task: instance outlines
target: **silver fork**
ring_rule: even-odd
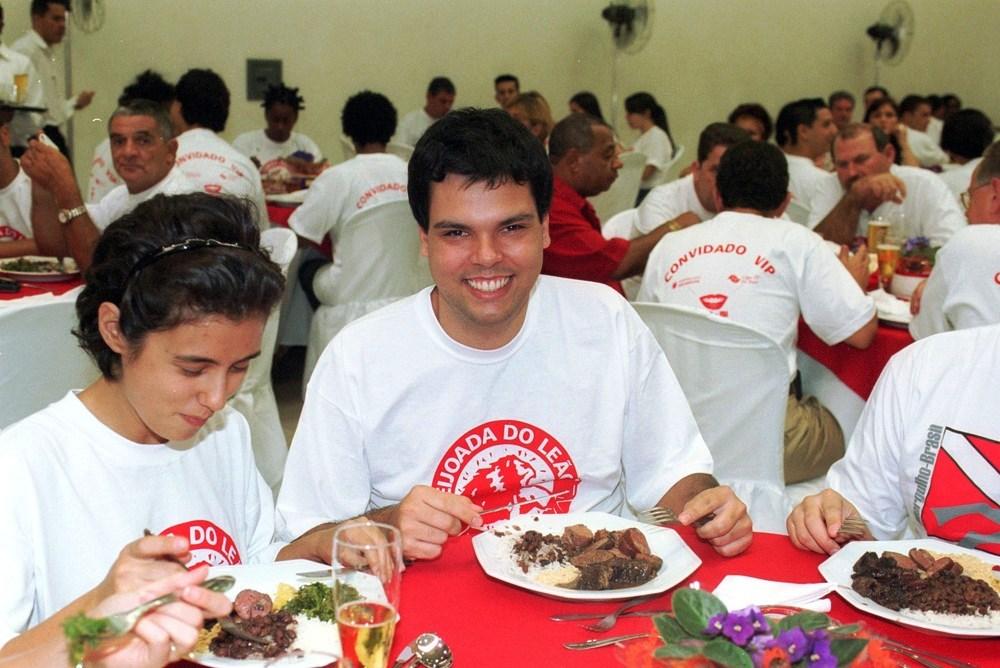
[[[128,611],[111,615],[103,618],[107,630],[101,634],[102,640],[121,636],[130,632],[144,615],[155,608],[174,602],[178,599],[175,594],[171,593],[159,597],[138,606]],[[227,591],[232,587],[236,579],[228,575],[224,575],[206,580],[199,586],[220,593]]]
[[[595,632],[603,632],[611,629],[616,623],[620,615],[625,612],[634,607],[652,599],[657,597],[658,595],[644,596],[631,599],[626,601],[616,609],[593,624],[584,625],[583,628]]]
[[[635,514],[638,520],[644,523],[656,525],[670,524],[679,522],[678,516],[672,509],[664,507],[657,506],[655,507],[639,511]],[[711,521],[715,516],[713,512],[698,519],[694,523],[695,526],[699,527]]]

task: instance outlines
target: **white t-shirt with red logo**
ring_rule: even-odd
[[[936,255],[935,264],[922,295],[919,314],[911,321],[909,329],[915,340],[940,332],[1000,323],[1000,224],[975,224],[959,230]]]
[[[197,190],[216,195],[223,194],[249,199],[258,210],[258,224],[263,229],[269,227],[266,205],[260,174],[255,165],[245,156],[211,130],[204,128],[192,128],[176,137],[178,143],[175,163],[189,181],[195,185]]]
[[[789,221],[727,211],[706,222],[663,236],[650,255],[637,300],[678,305],[703,310],[753,328],[772,338],[788,355],[790,377],[796,369],[796,340],[800,314],[819,337],[829,345],[843,341],[867,324],[875,313],[874,302],[862,290],[819,235],[798,224]]]
[[[651,508],[681,477],[711,470],[711,457],[677,381],[655,339],[625,300],[604,285],[542,275],[533,289],[523,327],[511,342],[496,350],[476,350],[457,343],[443,331],[432,309],[431,287],[348,324],[330,343],[312,375],[278,500],[279,536],[297,536],[321,523],[346,518],[400,502],[416,484],[465,495],[487,510],[527,500],[513,514],[599,510],[629,516],[629,508]],[[507,518],[511,511],[488,514],[487,522]]]
[[[184,175],[178,168],[174,166],[163,179],[149,188],[138,193],[130,193],[125,184],[119,185],[106,194],[100,201],[86,204],[88,214],[93,222],[100,230],[104,230],[113,222],[125,214],[129,213],[139,205],[158,194],[171,195],[189,193],[197,190],[197,186],[188,181]]]
[[[304,152],[311,154],[313,162],[322,162],[323,158],[319,147],[312,139],[305,135],[297,132],[292,132],[287,140],[281,143],[275,142],[267,136],[265,129],[259,129],[239,134],[233,142],[233,147],[249,158],[256,158],[262,166],[269,161],[288,157],[297,152]]]
[[[856,506],[878,540],[931,536],[1000,554],[1000,413],[991,407],[1000,390],[1000,326],[994,325],[936,335],[916,342],[897,354],[884,369],[848,445],[845,457],[828,471],[827,483]]]
[[[0,191],[0,243],[20,240],[33,237],[31,222],[32,198],[32,182],[22,168],[13,181]]]
[[[43,620],[103,580],[123,546],[142,537],[144,528],[156,533],[181,535],[191,540],[192,565],[198,563],[225,564],[273,561],[282,544],[272,543],[274,524],[270,490],[255,467],[248,424],[240,414],[228,407],[213,416],[191,440],[160,445],[132,443],[101,423],[71,391],[61,400],[7,428],[0,436],[0,571],[5,581],[0,589],[0,643]]]

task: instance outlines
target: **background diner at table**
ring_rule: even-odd
[[[978,397],[995,395],[1000,304],[1000,151],[994,138],[1000,71],[966,51],[1000,31],[1000,15],[974,2],[960,12],[929,0],[907,0],[923,28],[906,34],[902,58],[872,62],[865,30],[882,8],[849,2],[832,18],[820,8],[782,0],[773,6],[677,7],[657,1],[632,47],[613,46],[598,2],[555,8],[517,0],[500,16],[483,4],[429,8],[424,2],[371,11],[294,0],[283,14],[226,0],[177,12],[163,1],[125,3],[7,0],[1,10],[14,50],[0,43],[0,278],[0,328],[58,304],[60,336],[38,335],[31,361],[0,331],[0,388],[39,359],[64,360],[51,346],[71,346],[69,306],[100,324],[86,348],[110,346],[117,359],[88,386],[76,367],[45,374],[46,391],[8,403],[32,408],[0,422],[0,458],[9,458],[0,527],[22,538],[30,526],[90,528],[70,569],[51,543],[7,555],[17,594],[1,595],[0,661],[65,661],[57,624],[69,611],[114,612],[152,591],[182,590],[194,598],[149,615],[131,643],[99,665],[156,665],[185,655],[197,620],[222,613],[222,599],[194,592],[169,561],[203,549],[142,531],[181,535],[188,520],[223,526],[244,564],[298,556],[329,561],[333,526],[363,514],[401,527],[407,557],[419,559],[405,585],[431,589],[442,568],[455,568],[512,610],[537,598],[484,578],[471,551],[471,536],[503,515],[604,510],[626,517],[662,504],[681,514],[681,534],[717,573],[759,558],[750,527],[789,532],[782,544],[828,555],[843,549],[843,519],[865,520],[864,538],[907,540],[924,535],[996,554],[998,495],[981,471],[996,463],[997,427]],[[715,469],[706,415],[737,412],[694,405],[685,370],[625,299],[680,305],[699,323],[703,343],[730,335],[724,325],[751,325],[788,358],[787,422],[794,425],[802,396],[814,395],[823,423],[842,443],[818,463],[789,449],[775,477],[786,479],[775,522],[757,522],[752,502]],[[258,478],[268,465],[247,448],[264,430],[225,406],[254,353],[273,349],[273,383],[290,449],[285,477],[269,471],[278,510]],[[153,399],[214,376],[228,370],[177,435]],[[304,241],[284,283],[246,224],[289,227]],[[66,496],[42,491],[41,463],[82,437],[88,446],[53,469],[93,483],[66,514]],[[117,500],[119,481],[81,472],[133,462],[130,504],[91,513],[95,499]],[[436,618],[422,601],[403,596],[401,632],[414,635]],[[751,252],[738,258],[683,252],[727,243],[729,228]],[[759,49],[793,9],[801,30],[779,30],[781,48]],[[769,177],[783,171],[792,203],[775,205]],[[753,397],[749,373],[737,367],[723,381]],[[638,173],[621,165],[624,145],[647,155]],[[150,355],[189,331],[170,364]],[[699,148],[686,171],[670,161],[685,145]],[[785,557],[814,575],[815,558],[791,549]],[[501,109],[453,112],[458,86],[465,106]],[[408,100],[422,105],[399,120],[395,109]],[[457,617],[446,624],[451,644],[463,627]],[[157,443],[136,437],[135,424],[146,424]],[[103,440],[122,446],[118,455],[101,451]],[[478,650],[461,640],[455,649],[475,657]],[[705,368],[723,357],[704,348]],[[50,449],[24,447],[27,433]],[[194,293],[212,276],[212,295]],[[960,641],[956,654],[981,658]],[[507,112],[531,133],[499,119]],[[21,512],[37,496],[38,516]],[[510,33],[531,48],[511,49]],[[139,579],[121,576],[137,562]],[[33,654],[11,656],[37,640]],[[741,147],[750,132],[760,147]]]

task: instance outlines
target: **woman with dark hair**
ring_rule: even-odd
[[[271,492],[256,469],[246,419],[225,404],[240,386],[251,360],[259,354],[266,318],[282,297],[284,277],[261,249],[251,207],[236,199],[194,194],[172,197],[155,196],[109,226],[99,239],[77,303],[78,326],[74,333],[100,369],[100,376],[83,391],[69,391],[64,398],[4,430],[0,440],[0,567],[6,580],[0,596],[0,644],[12,639],[0,654],[7,655],[61,635],[60,624],[67,616],[89,610],[113,594],[130,591],[180,569],[180,563],[222,565],[306,556],[329,558],[329,535],[285,545],[273,542],[274,520]]]
[[[761,105],[757,103],[742,103],[735,108],[728,117],[728,122],[747,131],[754,141],[769,141],[773,128],[773,122],[767,110]]]
[[[638,130],[642,133],[631,148],[646,155],[646,161],[642,174],[639,191],[636,201],[637,207],[650,190],[661,182],[664,176],[663,169],[669,162],[674,152],[673,144],[665,111],[651,94],[644,92],[638,92],[625,99],[626,119],[629,127]]]
[[[592,93],[588,91],[581,91],[571,97],[568,104],[570,113],[585,113],[598,119],[602,122],[605,122],[597,97]]]
[[[864,122],[877,127],[888,136],[889,140],[896,152],[895,163],[900,165],[913,166],[919,166],[919,162],[910,148],[907,138],[907,126],[900,121],[898,107],[891,97],[883,97],[875,100],[867,109],[864,118]]]

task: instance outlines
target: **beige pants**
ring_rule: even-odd
[[[837,421],[832,414],[813,397],[809,396],[798,399],[792,393],[788,397],[785,424],[784,464],[784,476],[787,485],[824,475],[832,464],[844,455],[845,449],[843,433]]]

